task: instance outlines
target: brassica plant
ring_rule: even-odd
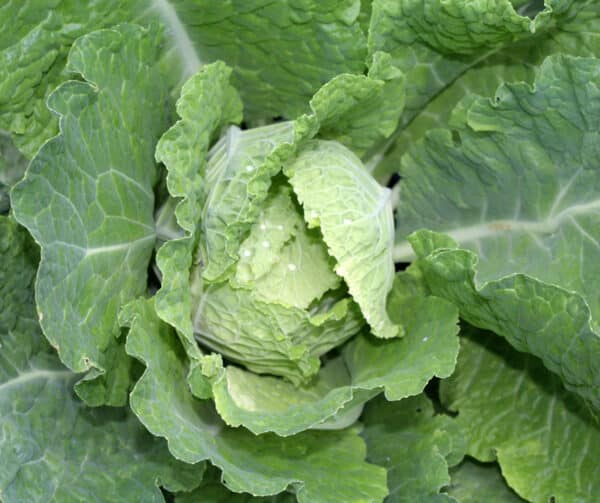
[[[600,3],[594,0],[295,0],[267,1],[151,0],[53,1],[4,1],[0,11],[0,503],[117,501],[236,502],[514,502],[593,503],[600,493],[600,63]]]

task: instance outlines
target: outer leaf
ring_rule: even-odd
[[[192,266],[193,249],[197,244],[195,233],[208,190],[205,184],[207,155],[211,139],[224,125],[241,121],[241,102],[235,90],[228,84],[231,70],[222,63],[218,62],[205,67],[183,85],[181,96],[177,103],[177,110],[181,119],[164,134],[157,145],[156,159],[166,165],[168,171],[167,184],[171,196],[182,199],[175,206],[162,213],[167,215],[172,211],[177,222],[171,222],[169,234],[179,232],[177,225],[186,232],[182,237],[168,240],[157,252],[157,263],[162,275],[162,285],[156,297],[156,311],[162,319],[176,328],[190,358],[197,363],[201,356],[193,335],[191,316],[190,270]],[[196,389],[199,394],[204,394],[201,389]],[[171,199],[169,203],[175,205],[175,200]]]
[[[516,11],[517,1],[499,0],[491,4],[484,0],[465,2],[458,0],[435,0],[424,3],[416,0],[374,0],[369,35],[369,52],[384,51],[391,53],[394,65],[407,75],[406,109],[399,128],[389,141],[373,154],[367,164],[371,170],[377,167],[377,175],[382,179],[397,170],[399,158],[411,143],[432,127],[442,125],[457,101],[472,90],[477,93],[491,92],[503,80],[528,74],[528,68],[552,52],[547,49],[561,33],[557,25],[566,24],[588,2],[568,0],[545,0],[542,13],[541,2],[529,2],[534,7],[529,12],[525,4]],[[394,144],[394,151],[384,159],[383,155]],[[565,31],[570,37],[571,28],[565,25]]]
[[[431,401],[423,394],[394,403],[390,403],[379,397],[368,404],[362,419],[365,425],[363,436],[367,443],[369,461],[386,467],[388,471],[388,486],[390,493],[385,502],[413,502],[417,501],[438,502],[449,502],[455,501],[444,494],[440,494],[440,489],[451,481],[448,472],[448,458],[455,457],[453,451],[462,449],[461,433],[452,423],[452,419],[447,416],[435,415]]]
[[[353,340],[344,351],[344,356],[354,380],[359,386],[368,389],[384,388],[387,400],[396,400],[421,393],[430,378],[436,376],[442,378],[449,376],[453,372],[458,352],[457,327],[457,309],[447,301],[434,297],[422,297],[416,296],[404,300],[400,292],[402,283],[405,278],[401,275],[396,283],[397,286],[391,295],[388,309],[393,322],[404,324],[406,334],[403,339],[385,341],[374,337],[364,337]]]
[[[321,85],[340,73],[362,73],[365,67],[366,40],[357,20],[360,8],[360,0],[329,0],[317,2],[311,0],[272,2],[265,0],[235,0],[225,4],[204,0],[171,0],[180,21],[189,26],[188,35],[204,61],[222,60],[234,68],[234,84],[243,97],[248,119],[254,122],[279,116],[292,118],[307,111],[308,100]]]
[[[600,471],[597,461],[600,451],[600,428],[578,397],[565,391],[558,379],[546,370],[536,358],[515,351],[504,341],[491,334],[471,330],[463,340],[456,374],[442,385],[442,397],[445,404],[452,409],[459,411],[458,422],[466,428],[469,438],[469,454],[483,461],[491,461],[497,456],[505,479],[514,490],[529,501],[546,502],[553,497],[556,501],[591,502],[599,491]]]
[[[13,206],[17,220],[27,227],[42,248],[42,259],[36,285],[36,296],[41,325],[50,343],[57,348],[62,361],[71,369],[77,372],[94,369],[88,378],[103,377],[99,379],[82,381],[77,390],[90,404],[121,404],[125,402],[129,381],[128,360],[115,338],[120,334],[115,314],[122,303],[146,289],[146,271],[155,239],[153,220],[154,197],[152,188],[156,175],[152,154],[155,142],[166,121],[166,88],[155,67],[157,37],[138,27],[122,25],[114,29],[95,32],[78,40],[72,48],[67,69],[82,75],[84,82],[71,81],[64,84],[51,96],[50,105],[60,116],[61,135],[45,144],[31,164],[24,180],[12,190]]]
[[[341,74],[335,77],[318,90],[310,102],[311,109],[320,121],[321,126],[319,132],[321,138],[334,140],[343,144],[361,157],[393,133],[404,108],[405,82],[403,73],[393,65],[389,54],[378,52],[373,55],[368,75]]]
[[[593,56],[600,53],[600,3],[593,1],[579,1],[572,3],[567,12],[552,15],[555,23],[541,34],[510,45],[471,66],[455,80],[437,93],[418,114],[398,132],[393,146],[378,166],[376,173],[379,179],[397,171],[401,157],[418,139],[434,128],[446,126],[457,103],[464,97],[470,95],[492,96],[502,82],[533,81],[537,67],[543,62],[544,58],[552,54],[560,53],[578,56]],[[380,159],[372,159],[371,164],[375,163]],[[557,2],[547,2],[549,6]]]
[[[185,355],[170,327],[159,320],[154,311],[153,301],[139,300],[128,305],[120,320],[131,328],[127,341],[127,352],[145,363],[147,368],[131,395],[131,407],[140,419],[153,434],[167,438],[170,450],[176,458],[193,463],[207,459],[223,470],[224,483],[233,491],[265,496],[278,493],[290,486],[294,488],[300,502],[375,501],[381,501],[385,495],[385,476],[382,470],[364,462],[365,446],[355,430],[328,432],[306,432],[285,440],[272,434],[255,436],[246,430],[229,428],[222,423],[209,402],[196,400],[186,386],[187,363]],[[342,469],[348,477],[344,485],[332,487],[327,474],[333,475]]]
[[[213,387],[217,410],[226,422],[235,426],[242,424],[255,433],[273,431],[280,435],[289,435],[310,427],[329,428],[352,423],[361,410],[360,405],[383,389],[388,400],[396,400],[421,393],[427,383],[433,376],[446,377],[452,373],[458,352],[457,327],[457,311],[450,303],[433,297],[405,296],[402,291],[404,285],[409,279],[407,272],[398,276],[390,296],[389,309],[391,319],[395,322],[404,321],[406,328],[405,338],[383,341],[365,333],[351,341],[343,350],[343,359],[333,359],[325,364],[314,381],[300,388],[279,379],[254,375],[231,366],[226,368]]]
[[[23,177],[27,165],[27,161],[20,153],[14,145],[8,133],[0,130],[0,214],[5,212],[10,208],[9,192],[13,185],[19,181]]]
[[[155,439],[146,432],[134,416],[122,410],[101,408],[88,409],[72,395],[72,383],[78,377],[63,366],[45,340],[37,323],[33,291],[33,281],[38,258],[37,249],[24,230],[5,217],[0,217],[0,249],[3,259],[0,263],[0,342],[2,349],[0,365],[0,496],[5,503],[46,501],[101,502],[124,500],[163,501],[158,484],[174,491],[192,489],[198,485],[204,469],[203,465],[190,466],[175,460],[169,454],[163,441]]]
[[[479,503],[483,501],[498,503],[522,503],[526,501],[522,499],[507,486],[497,465],[495,464],[481,464],[467,458],[458,466],[450,470],[451,478],[451,483],[447,490],[451,496],[461,503]]]
[[[379,186],[364,169],[360,160],[340,144],[333,142],[314,141],[306,146],[292,163],[285,167],[285,172],[304,210],[304,216],[310,228],[319,226],[331,255],[337,260],[336,273],[344,278],[352,296],[357,303],[376,336],[386,338],[397,336],[400,329],[390,321],[386,312],[386,298],[392,286],[394,271],[391,249],[393,221],[389,189]]]
[[[0,6],[0,106],[0,127],[12,133],[16,144],[30,159],[46,140],[56,134],[58,123],[46,106],[46,99],[53,89],[69,78],[69,69],[65,69],[66,60],[71,46],[77,38],[97,29],[108,27],[122,21],[132,20],[135,12],[144,10],[143,2],[137,1],[119,2],[115,0],[92,0],[86,3],[85,9],[73,2],[31,0],[27,2],[9,1]]]
[[[421,263],[426,280],[433,293],[456,302],[463,318],[478,326],[491,329],[507,338],[517,349],[530,352],[542,358],[549,369],[561,375],[567,386],[600,408],[600,341],[595,320],[600,313],[600,291],[597,280],[600,276],[600,210],[597,168],[600,103],[600,67],[596,59],[548,58],[542,67],[533,90],[523,83],[503,86],[498,90],[494,103],[481,99],[463,103],[455,115],[460,144],[456,144],[449,131],[434,131],[406,157],[403,166],[403,195],[398,211],[398,240],[395,255],[398,260],[406,260],[408,245],[401,240],[412,230],[423,227],[446,232],[463,246],[479,252],[479,262],[473,252],[429,249],[422,254],[432,254]],[[422,234],[415,237],[415,245],[423,247],[418,242],[428,238]],[[435,193],[445,194],[444,198],[432,198]]]

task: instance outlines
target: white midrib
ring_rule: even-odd
[[[556,231],[563,222],[578,215],[600,210],[600,199],[586,203],[567,207],[557,214],[540,221],[529,221],[509,219],[491,221],[474,225],[439,231],[449,236],[460,245],[466,243],[475,242],[479,240],[509,232],[520,232],[532,234],[547,234]],[[407,241],[403,241],[394,247],[394,262],[408,262],[413,260],[415,256],[411,246]]]
[[[86,257],[100,254],[111,253],[127,250],[131,249],[137,245],[148,241],[156,239],[156,234],[152,234],[143,237],[136,240],[127,242],[110,245],[94,247],[83,248]]]
[[[0,384],[0,393],[5,390],[15,386],[40,379],[49,380],[53,380],[66,379],[74,375],[72,372],[68,371],[32,370],[32,371],[20,373],[18,376]]]
[[[166,0],[153,0],[154,7],[172,35],[176,47],[181,57],[184,64],[185,74],[186,78],[196,73],[203,65],[185,28],[173,6]]]

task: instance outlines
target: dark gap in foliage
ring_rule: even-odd
[[[425,395],[431,400],[436,414],[442,414],[447,415],[455,418],[458,414],[457,412],[447,409],[442,403],[440,397],[440,385],[441,379],[434,377],[429,381],[424,390]]]
[[[401,176],[397,173],[393,173],[390,178],[387,184],[387,187],[391,189],[392,188],[401,180]]]
[[[462,144],[462,140],[460,134],[457,130],[452,130],[451,133],[452,137],[452,141],[455,147],[459,148]]]
[[[405,262],[399,262],[394,264],[396,274],[398,272],[400,272],[406,270],[410,264],[411,263]]]
[[[163,496],[166,503],[174,503],[175,501],[175,495],[172,493],[163,488],[161,488],[161,491]]]
[[[154,266],[156,262],[156,249],[152,253],[152,257],[148,267],[147,275],[148,277],[148,292],[153,295],[159,290],[161,286],[161,282],[158,276],[158,274]]]
[[[440,403],[439,392],[439,378],[433,377],[427,384],[424,390],[424,392],[436,405]]]

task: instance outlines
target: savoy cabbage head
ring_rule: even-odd
[[[488,501],[593,502],[600,489],[600,69],[600,4],[592,0],[448,0],[236,1],[174,0],[93,2],[7,2],[0,13],[0,501],[343,502]]]

